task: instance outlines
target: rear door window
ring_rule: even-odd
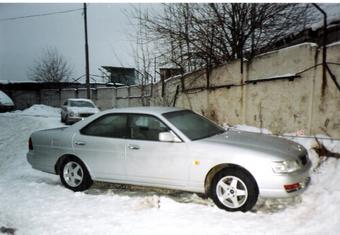
[[[128,138],[127,121],[127,115],[125,114],[109,114],[111,115],[106,115],[99,118],[94,121],[85,127],[81,130],[81,134],[95,136],[105,137],[118,138]]]

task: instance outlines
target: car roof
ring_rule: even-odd
[[[186,110],[186,109],[174,107],[168,107],[162,106],[164,107],[158,106],[142,106],[140,107],[132,107],[120,108],[116,108],[105,111],[105,112],[110,113],[136,113],[149,114],[158,115],[169,112],[177,111]]]
[[[67,100],[74,101],[86,101],[89,102],[87,101],[94,102],[92,100],[83,98],[70,98]]]

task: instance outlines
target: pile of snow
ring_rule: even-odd
[[[232,127],[231,128],[243,131],[253,132],[257,133],[268,134],[272,134],[272,132],[267,129],[263,128],[259,128],[251,126],[245,125],[236,125]]]
[[[16,114],[27,115],[33,116],[52,117],[56,117],[56,116],[60,117],[60,108],[57,108],[39,104],[38,105],[34,105],[29,108],[22,111],[15,111]]]
[[[170,193],[161,191],[118,188],[111,185],[102,186],[98,183],[85,192],[79,192],[75,193],[63,187],[60,182],[58,176],[48,174],[32,169],[26,160],[27,141],[31,133],[39,129],[57,127],[62,125],[58,117],[54,117],[56,109],[45,106],[36,106],[22,112],[32,114],[34,108],[40,115],[22,115],[16,112],[0,114],[0,227],[16,229],[15,235],[26,234],[170,234],[249,234],[250,229],[252,234],[340,234],[340,182],[339,160],[329,159],[317,170],[312,173],[312,182],[308,190],[301,196],[287,200],[261,200],[250,213],[229,213],[219,209],[208,199],[203,199],[194,194],[188,193]],[[313,144],[313,139],[292,138],[305,146],[316,160],[315,153],[310,149]],[[331,149],[339,150],[340,142],[325,141],[324,144]],[[243,125],[236,128],[249,131],[257,129]],[[269,133],[268,130],[260,131]]]

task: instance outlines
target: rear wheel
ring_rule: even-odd
[[[256,204],[258,196],[258,190],[256,182],[250,174],[240,169],[234,168],[227,168],[216,174],[213,180],[210,194],[214,202],[219,208],[224,209],[228,211],[241,211],[245,212],[249,210]]]
[[[61,163],[60,174],[60,178],[62,183],[65,187],[70,189],[74,191],[83,191],[87,189],[91,186],[93,182],[88,171],[85,166],[81,161],[76,158],[71,158],[64,160],[62,164]]]

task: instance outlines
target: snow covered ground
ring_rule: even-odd
[[[125,188],[110,184],[97,184],[84,193],[75,193],[66,189],[61,185],[58,176],[43,173],[32,169],[26,160],[27,142],[29,135],[35,130],[61,126],[59,114],[61,110],[41,105],[36,105],[26,110],[0,114],[0,228],[16,228],[15,234],[163,234],[303,234],[340,234],[340,166],[339,161],[332,159],[327,160],[319,169],[312,174],[312,183],[308,190],[300,197],[287,200],[260,200],[253,211],[245,213],[228,213],[219,209],[208,199],[202,199],[195,194],[163,191],[148,190],[137,188]],[[340,152],[340,142],[322,141],[331,150]],[[314,143],[313,139],[293,138],[309,149]],[[315,167],[318,159],[314,151],[309,151]],[[237,126],[238,129],[258,131],[258,129],[245,126]]]

